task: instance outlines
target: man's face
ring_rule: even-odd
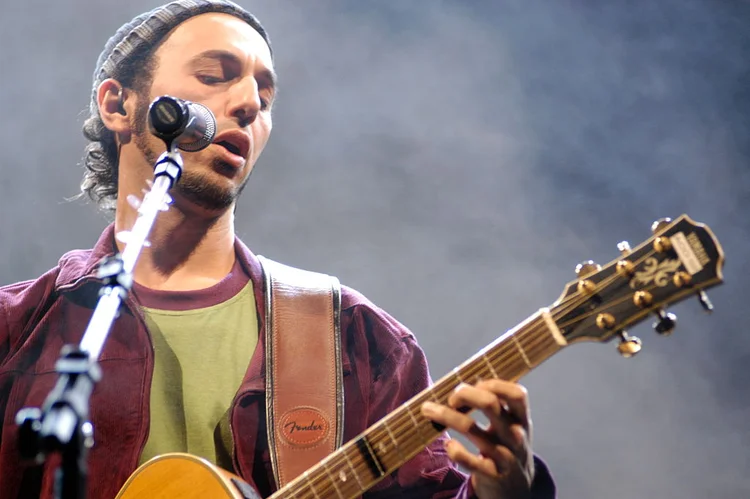
[[[209,211],[221,211],[231,206],[241,192],[258,158],[266,144],[272,127],[271,108],[275,91],[275,78],[269,47],[258,32],[243,20],[227,14],[211,13],[194,17],[179,25],[156,51],[155,58],[157,64],[149,94],[146,99],[139,97],[138,108],[133,118],[134,142],[151,166],[165,149],[164,143],[149,133],[147,123],[147,108],[155,97],[169,95],[203,104],[211,110],[216,117],[217,133],[214,142],[205,149],[194,153],[181,152],[184,162],[183,174],[172,193],[178,203],[184,200]]]

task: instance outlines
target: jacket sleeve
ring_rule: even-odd
[[[400,406],[412,397],[432,384],[425,355],[412,333],[386,315],[385,328],[391,331],[383,332],[388,338],[395,334],[396,340],[390,354],[372,366],[373,380],[370,396],[370,408],[369,423],[373,424]],[[364,495],[364,499],[378,499],[386,497],[403,497],[431,499],[454,498],[467,499],[476,497],[467,474],[463,473],[448,457],[444,447],[445,443],[450,437],[444,431],[439,437],[413,458],[400,467],[392,476],[386,478]],[[556,495],[554,482],[544,462],[535,455],[536,471],[535,480],[532,487],[532,499],[554,499]]]
[[[33,303],[29,298],[37,289],[30,280],[0,287],[0,366],[3,366],[11,354],[19,336],[39,303]]]
[[[54,285],[57,269],[55,268],[36,279],[18,282],[0,287],[0,366],[4,365],[19,347],[23,339],[22,334],[30,323],[44,312],[44,303],[51,295]]]

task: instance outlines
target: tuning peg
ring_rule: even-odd
[[[680,271],[675,273],[672,280],[674,284],[677,288],[687,287],[691,286],[692,278],[688,272]]]
[[[627,332],[623,330],[619,334],[620,338],[620,342],[617,347],[618,351],[622,356],[626,358],[630,358],[637,354],[641,350],[642,346],[641,340],[637,337],[633,336],[629,336]]]
[[[711,313],[713,310],[713,305],[707,294],[701,290],[698,294],[699,301],[703,308],[707,313]]]
[[[658,253],[663,253],[672,250],[672,243],[668,237],[663,236],[659,236],[655,238],[653,245],[654,250]]]
[[[675,314],[671,313],[667,313],[662,309],[657,310],[657,314],[659,318],[659,321],[653,324],[653,327],[658,334],[666,336],[670,335],[673,331],[676,325],[677,318]]]
[[[590,260],[579,263],[576,267],[575,270],[576,275],[580,278],[583,278],[602,269],[600,268],[602,266],[591,260]]]
[[[621,241],[621,242],[617,244],[617,248],[620,252],[622,256],[626,256],[630,254],[631,252],[632,251],[628,241]]]
[[[655,234],[659,232],[673,221],[672,220],[671,218],[660,218],[653,222],[651,226],[651,231]]]

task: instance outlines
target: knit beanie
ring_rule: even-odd
[[[226,13],[242,19],[250,25],[263,37],[272,53],[269,37],[257,18],[240,6],[229,0],[176,0],[140,15],[121,27],[117,31],[107,42],[97,61],[96,68],[93,75],[93,85],[90,109],[92,115],[98,115],[97,90],[101,82],[109,78],[118,78],[120,69],[134,57],[141,57],[157,44],[174,28],[188,19],[204,13]]]

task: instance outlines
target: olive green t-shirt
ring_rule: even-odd
[[[139,465],[155,456],[169,452],[185,452],[202,457],[228,470],[232,470],[232,442],[228,424],[230,407],[245,374],[258,341],[258,327],[255,302],[252,284],[238,264],[231,273],[214,287],[194,292],[169,293],[136,288],[153,342],[155,358],[150,397],[150,426],[148,438],[140,459]]]

